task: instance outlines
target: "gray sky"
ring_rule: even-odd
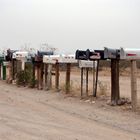
[[[39,48],[41,43],[47,43],[52,46],[57,48],[63,52],[75,52],[76,49],[100,49],[106,46],[109,47],[119,48],[120,47],[132,47],[136,48],[140,47],[140,0],[0,0],[0,48],[19,48],[25,44],[28,44],[30,47]]]

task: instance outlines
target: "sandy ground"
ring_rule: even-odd
[[[72,97],[61,92],[47,91],[40,91],[36,89],[31,89],[24,87],[18,87],[15,85],[6,84],[4,81],[0,81],[0,140],[113,140],[140,140],[140,112],[135,112],[137,113],[132,112],[129,106],[124,106],[112,107],[106,104],[107,99],[103,96],[97,98],[92,100],[92,103],[88,100],[80,100],[80,98],[76,96]]]

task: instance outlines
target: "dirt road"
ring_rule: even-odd
[[[121,107],[110,107],[101,99],[96,100],[92,102],[84,101],[77,98],[69,97],[65,95],[60,92],[46,91],[39,91],[35,89],[30,89],[22,87],[17,87],[14,85],[10,85],[0,80],[0,140],[113,140],[140,140],[140,114],[131,112],[129,109],[124,111]]]

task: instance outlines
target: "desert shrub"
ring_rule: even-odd
[[[21,70],[17,73],[16,78],[16,83],[17,85],[21,85],[25,86],[28,85],[28,86],[33,88],[33,86],[34,88],[37,82],[38,81],[34,79],[36,78],[33,76],[33,68],[31,63],[26,63],[25,68],[25,70]]]
[[[24,71],[22,70],[17,73],[16,81],[17,85],[24,85],[24,86],[28,84],[31,78],[31,74],[27,71]]]
[[[106,95],[107,91],[107,85],[104,83],[100,81],[98,81],[99,89],[100,91],[100,95]]]

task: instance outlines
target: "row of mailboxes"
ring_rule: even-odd
[[[77,50],[76,53],[75,58],[79,60],[96,60],[101,59],[99,60],[110,59],[119,59],[134,60],[140,59],[140,49],[126,49],[122,48],[118,49],[114,49],[105,47],[104,50],[97,50],[91,51],[88,49],[85,51],[81,50]]]
[[[77,60],[75,59],[75,55],[48,55],[50,56],[44,55],[43,58],[43,62],[46,63],[54,64],[59,63],[77,63]]]

